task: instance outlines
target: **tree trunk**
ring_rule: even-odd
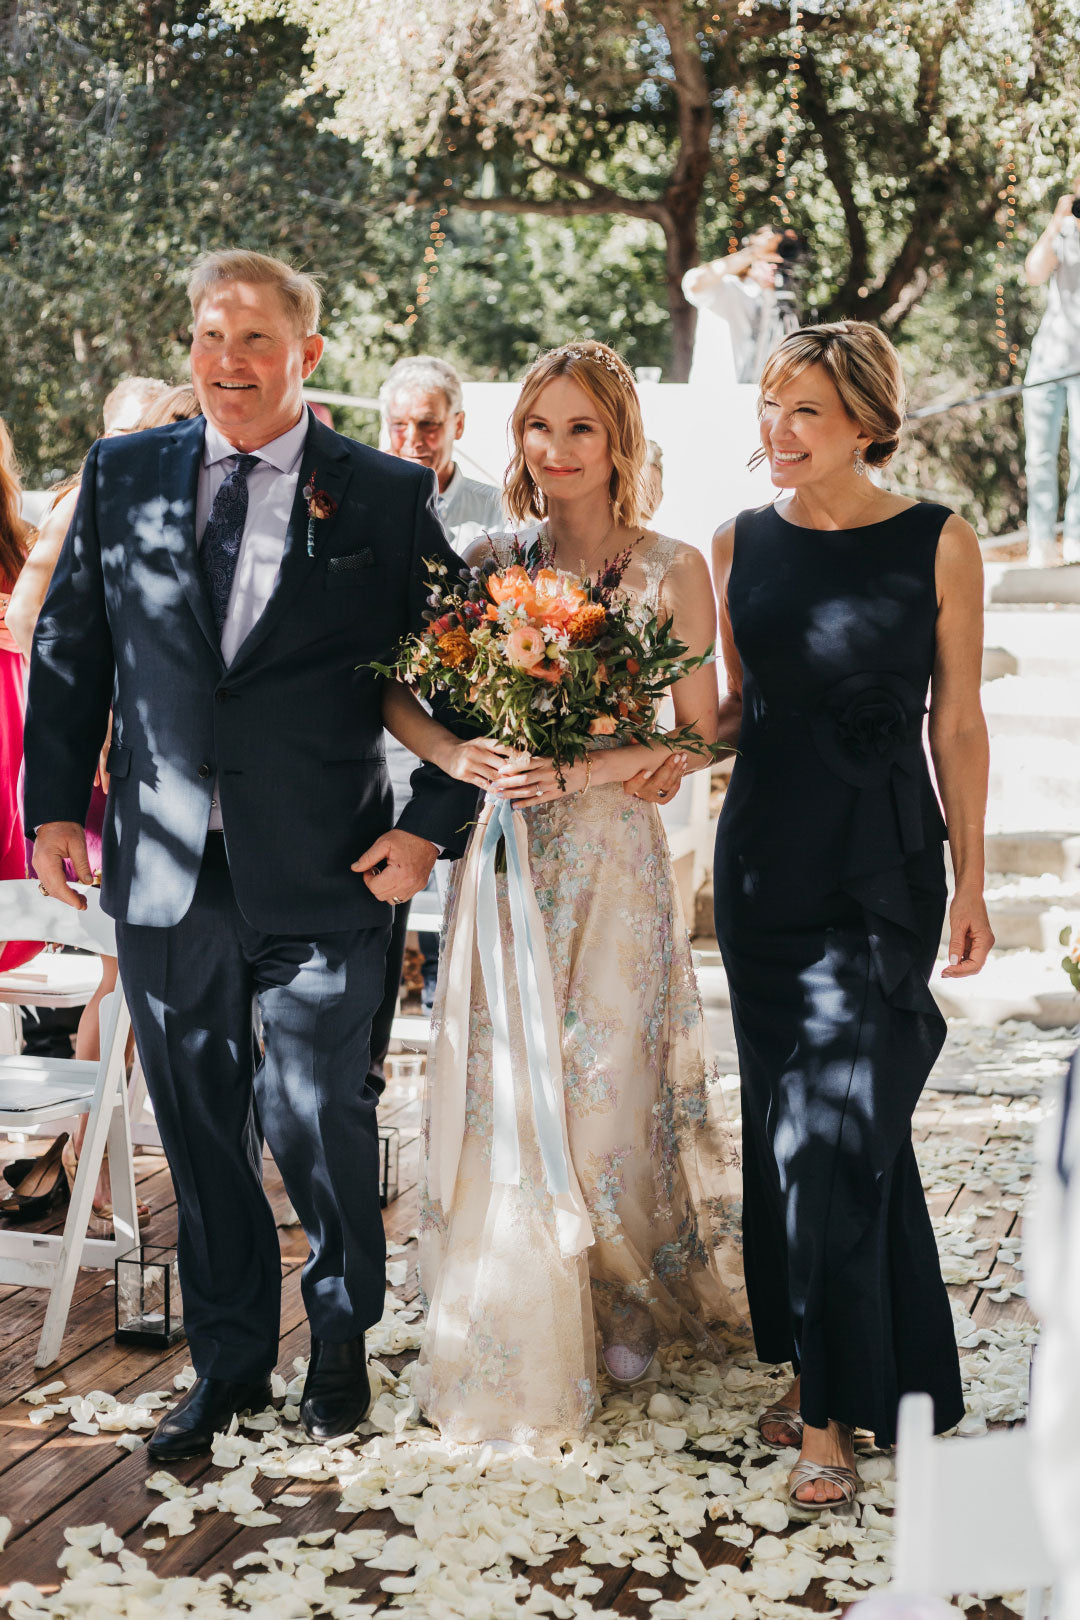
[[[697,202],[687,199],[687,204],[678,214],[668,205],[660,221],[665,237],[666,288],[672,335],[672,357],[669,380],[682,383],[688,380],[692,360],[698,312],[685,298],[682,291],[683,276],[699,262],[697,230]]]
[[[690,374],[697,314],[682,295],[683,275],[698,262],[698,214],[711,161],[710,140],[714,119],[709,89],[696,37],[693,15],[676,0],[656,0],[653,13],[667,36],[673,73],[671,87],[676,101],[679,141],[675,164],[663,196],[660,222],[665,234],[667,297],[672,326],[672,381],[685,382]]]

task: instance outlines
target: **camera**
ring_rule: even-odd
[[[797,232],[790,227],[783,230],[779,235],[779,239],[775,247],[775,251],[785,264],[791,266],[806,256],[808,249],[805,239]]]

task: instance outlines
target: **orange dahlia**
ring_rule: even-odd
[[[467,667],[474,661],[475,651],[472,641],[467,631],[460,627],[449,630],[437,638],[436,644],[441,664],[452,668]]]
[[[592,645],[602,633],[607,617],[605,608],[600,603],[585,603],[572,615],[567,627],[569,633],[571,645],[582,646]]]

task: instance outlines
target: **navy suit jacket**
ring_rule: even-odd
[[[311,415],[281,569],[266,609],[226,669],[197,557],[194,511],[205,424],[203,418],[94,444],[86,463],[78,505],[38,623],[31,660],[25,746],[27,827],[51,821],[85,822],[98,751],[112,705],[111,777],[104,833],[102,904],[109,914],[131,924],[168,927],[182,919],[193,899],[217,779],[231,877],[240,911],[259,931],[309,936],[382,924],[390,914],[348,867],[393,822],[392,798],[384,763],[379,680],[367,665],[390,656],[402,635],[419,628],[428,588],[424,559],[436,555],[460,570],[435,513],[433,474],[337,435]],[[399,825],[457,854],[463,850],[476,802],[475,790],[421,765]],[[308,557],[305,486],[310,476],[337,504],[335,516],[315,522],[314,557]]]

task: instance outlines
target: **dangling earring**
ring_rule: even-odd
[[[853,466],[855,473],[860,476],[867,476],[868,469],[860,447],[856,446],[854,453]]]

